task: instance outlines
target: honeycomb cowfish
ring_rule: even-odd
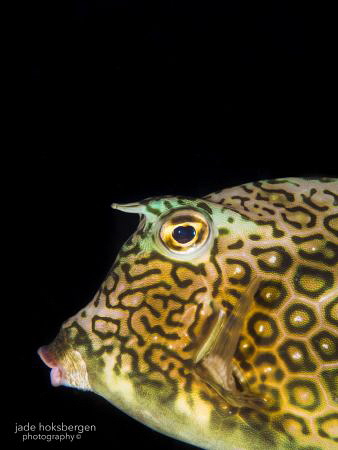
[[[52,386],[64,385],[95,392],[132,417],[159,432],[204,449],[338,449],[338,178],[283,178],[249,183],[221,190],[201,198],[178,196],[153,197],[134,203],[111,205],[116,210],[138,214],[140,219],[137,229],[121,248],[113,265],[92,301],[75,315],[64,322],[54,341],[37,351],[50,370]]]

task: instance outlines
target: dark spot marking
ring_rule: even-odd
[[[253,345],[250,342],[246,348],[241,350],[241,343],[244,338],[242,337],[244,336],[240,336],[236,350],[235,355],[234,353],[235,358],[239,361],[241,361],[245,360],[249,358],[255,353],[255,349]]]
[[[262,383],[259,387],[262,393],[268,393],[270,398],[270,401],[268,406],[266,406],[268,410],[268,411],[273,412],[280,410],[280,395],[278,389],[273,388]]]
[[[227,318],[230,315],[233,310],[234,306],[229,302],[225,300],[222,300],[222,306],[224,306],[224,309],[225,307],[227,314]]]
[[[137,292],[147,293],[148,291],[152,289],[156,289],[160,287],[162,287],[168,290],[170,290],[172,286],[169,284],[163,281],[156,283],[142,287],[137,288],[133,289],[128,289],[122,292],[118,295],[118,300],[122,300],[125,296],[133,294]]]
[[[229,245],[227,248],[230,249],[239,249],[243,247],[243,244],[244,246],[243,240],[240,239],[234,243]]]
[[[243,371],[247,372],[251,370],[252,368],[251,364],[246,361],[247,360],[244,360],[240,361],[240,367]]]
[[[147,302],[146,306],[147,308],[151,313],[154,317],[159,318],[161,317],[161,313],[157,310],[149,303]],[[129,307],[130,309],[130,306]]]
[[[290,224],[292,226],[298,229],[302,229],[304,225],[308,228],[314,227],[316,224],[316,215],[310,211],[303,207],[297,206],[299,207],[288,208],[284,208],[288,211],[292,213],[302,212],[303,213],[310,218],[309,222],[305,225],[305,223],[301,223],[291,219],[289,219],[285,213],[282,213],[281,215],[285,221],[286,222]],[[292,215],[293,219],[295,218]]]
[[[328,305],[325,306],[325,319],[332,324],[338,326],[338,314],[336,314],[336,317],[334,317],[333,312],[333,308],[336,307],[336,311],[338,311],[338,297],[335,298],[335,299],[331,301]]]
[[[282,381],[284,379],[285,375],[283,371],[281,370],[283,369],[278,368],[275,372],[274,374],[276,381]]]
[[[193,376],[189,371],[187,374],[184,367],[180,367],[178,370],[179,374],[184,378],[185,378],[186,382],[185,382],[183,387],[186,392],[191,393],[192,391],[192,386]]]
[[[267,363],[275,365],[276,363],[276,358],[272,353],[264,352],[265,353],[260,353],[255,359],[255,365],[259,366],[265,363]]]
[[[313,234],[309,236],[303,237],[296,236],[292,236],[292,241],[296,243],[296,244],[300,244],[305,242],[317,239],[324,239],[324,237],[322,234],[316,233],[318,234]]]
[[[323,437],[326,438],[330,439],[336,442],[338,442],[338,432],[334,435],[328,433],[329,430],[325,431],[324,429],[325,423],[334,420],[337,425],[338,421],[338,413],[331,413],[321,417],[317,418],[316,421],[318,425],[318,434]],[[331,430],[334,432],[336,431],[336,427],[335,426],[335,431]]]
[[[216,256],[218,252],[218,239],[216,238],[214,242],[214,244],[210,252],[210,262],[212,262],[215,267],[216,270],[218,275],[216,280],[214,281],[213,286],[212,296],[216,296],[218,293],[219,287],[221,283],[222,279],[222,271],[216,259]]]
[[[181,327],[185,324],[184,323],[173,319],[172,317],[176,314],[182,314],[184,311],[184,305],[182,304],[181,306],[175,309],[171,309],[168,314],[166,318],[165,322],[168,326],[177,327]]]
[[[246,206],[245,203],[251,199],[249,197],[233,196],[232,195],[231,199],[236,199],[240,200],[240,204],[242,208],[246,211],[250,211],[249,210]]]
[[[328,190],[324,190],[324,193],[329,195],[333,197],[334,202],[333,203],[334,206],[338,206],[338,195],[337,195],[333,192]]]
[[[290,403],[302,409],[310,411],[314,411],[320,404],[320,396],[316,384],[308,380],[296,379],[289,382],[286,386],[289,398]],[[304,390],[312,394],[312,399],[311,403],[308,399],[308,395],[305,400],[302,404],[302,399],[299,395],[299,390]]]
[[[239,186],[246,192],[249,193],[253,193],[253,190],[248,188],[246,185],[241,185],[243,186]]]
[[[303,334],[311,329],[317,322],[317,320],[313,309],[302,303],[295,303],[290,306],[284,313],[284,321],[287,328],[291,332],[299,334]]]
[[[169,340],[176,340],[180,339],[179,335],[176,333],[166,333],[160,325],[151,326],[147,317],[145,316],[141,316],[140,320],[144,326],[147,332],[151,334],[156,334],[156,333],[165,338]]]
[[[219,230],[218,230],[220,235],[225,235],[229,234],[230,230],[229,232],[229,229],[225,228],[219,228]]]
[[[261,305],[269,309],[273,309],[279,307],[282,302],[286,298],[287,292],[285,288],[281,282],[270,280],[266,281],[261,282],[257,291],[254,296],[256,302]]]
[[[161,211],[158,209],[153,207],[148,203],[146,206],[146,210],[157,216],[160,216],[161,215]]]
[[[249,239],[256,241],[261,240],[261,236],[256,234],[250,234],[249,237]]]
[[[211,208],[204,202],[200,202],[197,204],[197,208],[198,207],[205,210],[206,211],[212,216],[213,213]]]
[[[288,431],[285,425],[286,422],[290,422],[291,421],[299,423],[301,427],[301,432],[305,435],[309,435],[310,431],[304,419],[295,415],[290,413],[287,413],[275,419],[273,425],[275,429],[286,434],[289,437],[290,441],[295,441],[295,438],[293,434]]]
[[[252,272],[251,268],[248,263],[238,259],[226,258],[226,263],[231,265],[233,264],[240,265],[244,270],[244,275],[240,278],[229,277],[229,281],[233,284],[239,284],[245,286],[249,284],[251,277],[251,272]]]
[[[262,196],[260,192],[258,192],[255,198],[257,200],[269,201],[269,197],[265,196]]]
[[[202,263],[197,266],[195,266],[189,263],[179,262],[181,263],[173,263],[173,265],[170,273],[175,283],[178,287],[183,288],[187,287],[193,283],[193,279],[187,279],[181,280],[178,275],[178,273],[177,273],[180,268],[184,268],[189,270],[195,274],[199,275],[197,274],[206,275],[204,264]]]
[[[291,339],[287,339],[283,344],[278,347],[278,351],[279,355],[284,362],[288,368],[290,372],[312,372],[316,370],[316,366],[311,359],[307,349],[304,343],[300,341],[298,341]],[[293,355],[298,357],[294,359]],[[296,351],[293,353],[294,349]]]
[[[309,196],[304,195],[306,194],[301,194],[302,198],[303,198],[303,202],[309,206],[313,209],[317,211],[325,211],[329,209],[328,206],[319,206],[314,203],[312,199],[312,197],[317,191],[316,189],[312,188]]]
[[[265,207],[264,207],[261,209],[267,212],[272,215],[276,214],[275,213],[275,211],[269,208]]]
[[[253,185],[261,189],[261,190],[270,194],[280,194],[284,195],[288,202],[293,202],[294,200],[295,199],[293,194],[283,189],[271,189],[263,188],[262,186],[262,182],[257,181],[259,182],[254,182]],[[279,180],[278,185],[280,182]]]
[[[304,294],[313,299],[318,297],[333,286],[333,280],[334,282],[333,274],[330,272],[307,266],[299,265],[294,276],[294,285],[297,291]],[[311,287],[311,278],[313,279],[314,287]],[[307,283],[304,282],[304,277],[306,277]]]
[[[313,346],[316,351],[324,361],[338,361],[338,337],[335,335],[327,331],[321,331],[312,337],[311,340]]]
[[[231,288],[226,291],[237,299],[240,299],[242,297],[242,293],[239,291],[235,289]]]
[[[178,296],[173,294],[167,295],[155,293],[155,294],[151,295],[154,300],[160,299],[158,300],[162,300],[162,309],[167,309],[169,300],[172,300],[176,302],[181,303],[185,302],[186,301],[182,298]]]
[[[126,263],[125,263],[121,265],[121,268],[125,274],[125,277],[128,283],[131,283],[135,281],[140,280],[149,276],[153,274],[160,274],[162,270],[158,269],[150,269],[144,273],[140,274],[134,276],[130,275],[130,268],[131,268],[130,264]]]
[[[292,258],[282,246],[275,246],[273,247],[265,248],[265,249],[257,247],[252,249],[251,252],[254,256],[264,255],[264,253],[275,252],[277,253],[277,264],[266,261],[263,259],[258,258],[258,264],[261,269],[266,272],[272,272],[281,274],[286,272],[290,267],[292,263]]]
[[[273,237],[277,238],[282,237],[286,234],[281,230],[277,228],[276,223],[272,220],[268,221],[260,220],[256,220],[255,223],[259,225],[269,225],[271,226],[273,231],[272,232]]]
[[[330,215],[326,217],[325,218],[323,222],[324,225],[326,229],[332,233],[336,236],[338,237],[338,229],[333,227],[330,222],[338,218],[338,214],[333,214],[335,215]]]
[[[110,292],[114,292],[116,288],[117,284],[119,280],[119,276],[113,271],[112,271],[108,274],[114,279],[114,283],[113,287],[112,287]]]
[[[171,209],[173,208],[172,203],[171,205],[170,201],[166,200],[164,202],[165,207],[170,210]]]
[[[298,252],[301,257],[306,260],[319,262],[325,264],[329,266],[334,266],[338,261],[338,246],[332,242],[326,240],[325,245],[325,250],[323,247],[314,252],[309,253],[301,249]],[[330,256],[327,256],[327,251],[331,252]]]
[[[266,346],[271,345],[277,338],[279,334],[279,331],[275,322],[271,317],[267,315],[260,312],[257,312],[249,319],[247,327],[249,334],[254,338],[256,345]],[[255,328],[255,324],[260,321],[264,322],[269,325],[270,329],[270,334],[269,336],[258,334]]]
[[[192,340],[196,340],[196,335],[195,337],[194,329],[199,321],[200,317],[200,311],[204,305],[201,303],[197,305],[195,316],[193,323],[189,326],[187,332],[189,336]]]

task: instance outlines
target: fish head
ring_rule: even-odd
[[[189,422],[195,417],[197,429],[208,420],[216,402],[219,407],[231,411],[231,407],[203,380],[195,369],[221,310],[228,316],[251,281],[251,274],[246,266],[229,261],[227,277],[221,276],[229,244],[229,235],[232,242],[236,242],[255,230],[256,225],[245,216],[222,205],[202,199],[193,199],[185,197],[160,197],[124,205],[112,204],[113,209],[140,214],[140,222],[136,231],[121,248],[109,273],[91,302],[72,317],[64,322],[58,335],[52,343],[39,349],[39,355],[51,369],[51,381],[54,386],[63,385],[94,391],[134,418],[166,434],[177,435],[177,424]],[[226,282],[228,278],[237,281],[237,291],[229,290]]]

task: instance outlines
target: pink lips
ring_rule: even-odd
[[[60,386],[62,383],[62,370],[57,361],[53,355],[48,348],[48,346],[43,346],[38,349],[38,353],[43,362],[50,368],[52,369],[50,374],[51,384],[55,387]]]

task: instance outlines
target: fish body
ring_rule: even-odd
[[[115,209],[140,214],[140,222],[136,231],[122,247],[109,273],[91,302],[63,324],[57,337],[51,344],[40,348],[38,353],[51,369],[51,382],[56,386],[61,384],[94,391],[126,413],[157,431],[206,449],[312,448],[335,449],[338,445],[338,180],[289,178],[250,183],[216,192],[199,199],[180,196],[157,197],[126,205],[112,204]]]

